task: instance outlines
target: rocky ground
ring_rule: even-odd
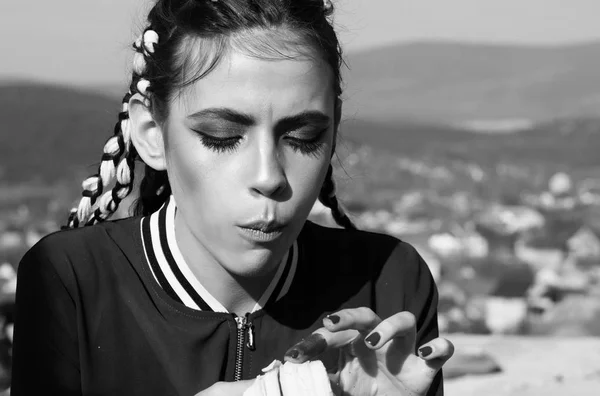
[[[573,338],[559,337],[488,336],[451,334],[446,336],[455,344],[456,350],[455,356],[447,365],[448,377],[455,376],[455,378],[447,378],[445,384],[445,395],[450,396],[556,396],[561,395],[596,396],[600,395],[600,338],[584,337]],[[488,356],[497,363],[501,370],[497,373],[456,376],[463,370],[474,371],[490,363],[478,364],[477,359],[481,360],[481,356]],[[475,356],[475,365],[469,365],[469,356]]]

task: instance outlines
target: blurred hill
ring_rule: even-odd
[[[380,123],[372,121],[348,120],[341,125],[341,136],[352,142],[363,144],[394,153],[417,158],[434,160],[440,162],[447,160],[456,160],[476,163],[482,166],[490,166],[503,162],[509,162],[513,164],[546,166],[550,168],[560,168],[573,171],[592,168],[600,168],[600,157],[598,153],[600,142],[600,118],[581,118],[560,119],[539,123],[528,129],[521,132],[496,134],[477,133],[455,127],[438,124],[401,121],[396,123]]]
[[[600,41],[558,46],[533,46],[488,44],[435,41],[396,44],[344,54],[348,68],[343,69],[345,84],[344,95],[344,113],[346,118],[391,123],[412,120],[448,124],[469,124],[482,121],[490,125],[520,125],[527,121],[542,122],[557,118],[598,116],[600,101]],[[114,98],[123,95],[123,86],[103,86],[96,89]]]
[[[600,104],[600,42],[550,47],[473,44],[446,42],[417,42],[409,44],[399,44],[348,54],[347,59],[350,70],[346,72],[346,114],[352,114],[361,119],[377,119],[392,122],[407,118],[448,122],[462,122],[476,120],[532,119],[538,121],[545,121],[552,118],[597,115]]]
[[[36,180],[45,183],[51,183],[60,179],[72,177],[73,172],[92,173],[100,159],[104,141],[111,135],[119,109],[120,101],[95,93],[58,86],[20,83],[10,85],[0,86],[0,163],[0,180],[11,182]]]
[[[392,45],[350,54],[347,58],[350,69],[347,81],[345,108],[341,136],[351,144],[366,145],[388,152],[435,162],[443,166],[449,161],[461,161],[491,167],[503,162],[515,165],[530,164],[573,170],[600,166],[595,147],[600,147],[600,121],[595,120],[600,104],[600,42],[556,47],[533,47],[434,42]],[[124,87],[107,86],[88,91],[49,85],[15,83],[0,87],[0,156],[0,180],[15,181],[38,179],[49,182],[69,177],[68,173],[91,173],[99,159],[102,145],[112,132]],[[476,120],[515,120],[519,119],[535,120],[534,126],[519,134],[473,133],[460,125]],[[484,123],[479,132],[496,132],[492,126],[488,131]]]
[[[476,133],[437,124],[402,123],[390,124],[351,120],[341,126],[341,138],[336,151],[340,161],[334,163],[341,197],[354,204],[367,207],[386,207],[408,191],[424,191],[445,195],[458,192],[480,197],[486,200],[519,203],[523,194],[537,194],[547,189],[549,177],[558,172],[567,172],[576,183],[597,178],[600,173],[600,157],[597,152],[600,142],[600,119],[588,118],[568,118],[537,124],[529,130],[512,133],[494,134]]]

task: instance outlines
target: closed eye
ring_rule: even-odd
[[[299,137],[292,134],[287,134],[284,138],[288,143],[293,150],[300,152],[304,154],[310,154],[314,155],[318,154],[324,145],[323,138],[324,134],[328,131],[329,127],[321,130],[316,134],[311,137]]]
[[[198,135],[203,146],[207,148],[220,153],[223,152],[230,152],[236,149],[240,142],[242,138],[241,136],[236,136],[221,138],[216,137],[205,133],[198,130],[194,130]]]

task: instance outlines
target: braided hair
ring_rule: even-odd
[[[235,46],[260,55],[269,48],[256,37],[248,33],[278,29],[285,31],[285,43],[300,51],[308,50],[307,55],[318,56],[330,65],[334,76],[333,88],[337,100],[341,101],[341,76],[342,54],[338,39],[329,18],[333,12],[331,0],[158,0],[148,15],[148,25],[133,45],[134,53],[130,86],[122,101],[122,108],[112,136],[106,141],[97,173],[86,178],[82,184],[82,197],[78,206],[72,209],[65,228],[75,228],[105,221],[116,211],[120,204],[133,190],[135,161],[140,159],[131,140],[128,104],[133,95],[140,94],[157,123],[164,122],[168,116],[168,104],[181,90],[209,73],[218,63],[229,47]],[[167,171],[158,171],[146,165],[134,211],[135,215],[147,215],[157,210],[164,203],[171,193]],[[330,209],[336,222],[346,228],[355,228],[336,198],[332,170],[330,165],[318,199]],[[212,50],[193,57],[192,46],[198,46],[198,40]],[[275,56],[281,56],[281,52],[275,49]]]
[[[330,164],[325,179],[325,180],[320,192],[318,199],[325,206],[331,209],[333,218],[337,224],[347,229],[356,229],[356,227],[349,218],[340,204],[336,196],[336,187],[333,178],[333,168]]]
[[[105,220],[116,211],[121,201],[131,193],[133,187],[135,160],[138,154],[131,142],[131,134],[128,107],[129,101],[133,94],[137,92],[146,97],[150,82],[142,77],[146,67],[146,59],[154,50],[154,45],[158,43],[158,35],[148,28],[133,46],[136,51],[133,61],[133,76],[129,91],[125,95],[122,100],[122,109],[118,116],[113,135],[105,143],[101,160],[97,173],[85,179],[82,183],[82,197],[77,208],[72,208],[65,228],[74,228],[84,225],[92,225]],[[114,182],[114,186],[109,190],[105,190]]]

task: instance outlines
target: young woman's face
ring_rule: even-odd
[[[165,125],[165,144],[169,179],[179,210],[178,233],[184,233],[198,242],[201,249],[213,258],[229,272],[241,276],[260,275],[273,268],[298,235],[320,191],[330,161],[335,136],[333,74],[327,65],[310,59],[281,60],[262,60],[232,51],[217,67],[186,90],[182,96],[171,104],[170,113]]]

